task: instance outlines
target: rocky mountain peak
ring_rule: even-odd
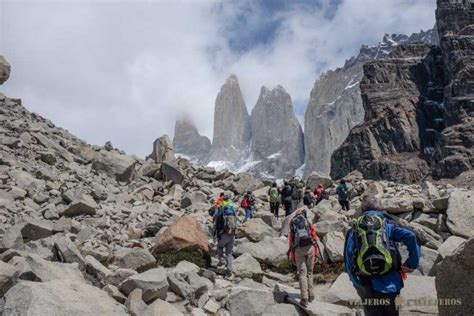
[[[222,160],[234,163],[239,161],[246,157],[250,140],[250,117],[244,102],[238,79],[236,75],[231,75],[222,87],[216,98],[214,116],[214,130],[211,156],[211,160]]]
[[[2,84],[6,81],[7,81],[10,75],[10,70],[11,68],[9,64],[5,59],[4,57],[0,55],[0,84]]]
[[[204,164],[208,161],[210,155],[211,145],[211,141],[206,137],[199,134],[198,130],[192,121],[188,118],[183,118],[176,121],[173,141],[173,145],[176,153],[185,156],[194,161]]]

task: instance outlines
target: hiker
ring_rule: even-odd
[[[317,205],[325,198],[326,194],[326,192],[324,188],[321,184],[319,184],[316,189],[314,193],[316,200],[315,205]]]
[[[240,206],[245,210],[245,217],[243,222],[245,223],[247,220],[253,218],[253,209],[255,202],[255,198],[252,193],[251,191],[247,191],[242,201]]]
[[[292,209],[295,210],[299,207],[301,202],[303,193],[304,183],[298,176],[294,176],[292,180],[291,184],[293,188],[292,193]]]
[[[315,197],[309,186],[308,187],[307,185],[306,190],[304,193],[303,200],[303,204],[309,208],[309,209],[313,208],[315,201]]]
[[[213,216],[215,212],[219,207],[221,205],[225,198],[225,193],[223,192],[221,192],[218,199],[217,200],[213,206],[208,211],[210,216],[213,217]]]
[[[316,230],[314,226],[307,218],[306,210],[303,208],[297,210],[295,215],[290,222],[290,232],[288,237],[289,243],[289,248],[288,252],[292,263],[296,265],[299,277],[299,282],[301,295],[300,304],[305,307],[307,306],[308,302],[312,302],[314,299],[313,286],[313,269],[317,259],[318,251]]]
[[[215,230],[217,238],[217,250],[219,261],[218,266],[226,265],[226,278],[231,278],[232,276],[233,249],[234,243],[234,239],[237,227],[237,217],[234,204],[226,198],[214,214],[215,220]]]
[[[349,189],[344,179],[342,179],[339,185],[336,189],[336,193],[338,197],[339,204],[340,204],[343,210],[349,211],[350,207],[349,200]]]
[[[287,181],[285,181],[281,193],[281,200],[283,205],[285,209],[285,216],[287,216],[291,214],[293,210],[292,205],[292,193],[293,189]]]
[[[353,226],[346,235],[344,257],[346,269],[354,286],[362,300],[365,315],[369,316],[378,315],[399,315],[395,302],[396,297],[404,285],[403,281],[406,277],[406,272],[411,272],[418,267],[420,256],[420,248],[415,233],[408,229],[396,225],[392,219],[387,213],[380,211],[379,203],[376,197],[372,195],[362,197],[361,206],[362,215],[358,218]],[[402,242],[408,249],[408,259],[402,264],[397,242]],[[374,299],[384,300],[388,304],[369,304]]]
[[[280,196],[280,191],[278,187],[276,182],[273,182],[271,187],[268,191],[268,195],[270,204],[270,210],[273,215],[278,219],[279,218],[279,214]]]

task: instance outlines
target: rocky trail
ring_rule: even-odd
[[[425,182],[421,185],[403,185],[392,182],[364,180],[359,172],[353,172],[344,178],[351,184],[351,201],[354,210],[347,213],[342,211],[334,195],[335,182],[312,173],[307,182],[312,188],[323,182],[330,193],[329,199],[322,202],[309,213],[312,220],[315,216],[320,254],[315,276],[315,290],[316,300],[303,309],[296,305],[299,291],[294,269],[287,259],[289,221],[291,217],[276,219],[269,211],[267,192],[269,183],[263,182],[246,173],[236,174],[192,165],[185,159],[175,157],[171,140],[165,136],[155,141],[151,155],[145,160],[125,154],[108,143],[102,147],[89,145],[68,132],[22,106],[21,101],[0,94],[0,314],[5,315],[306,315],[356,315],[361,308],[350,304],[358,297],[343,269],[344,236],[359,205],[362,194],[374,194],[381,198],[384,209],[395,216],[399,224],[416,231],[422,245],[422,256],[420,268],[409,277],[401,297],[405,299],[435,299],[438,293],[451,298],[451,288],[464,300],[471,295],[465,280],[467,271],[472,271],[474,220],[473,210],[474,192],[447,184]],[[257,197],[256,217],[239,226],[234,252],[234,279],[224,279],[222,268],[216,268],[215,246],[210,233],[212,223],[207,211],[221,192],[226,192],[237,203],[248,189]],[[437,314],[438,306],[402,306],[402,311]],[[9,68],[2,57],[2,80],[8,78]],[[460,283],[452,284],[452,279],[458,279]]]

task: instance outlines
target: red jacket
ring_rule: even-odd
[[[323,199],[325,191],[325,190],[320,184],[317,189],[316,189],[314,193],[319,200]]]
[[[296,265],[296,260],[294,244],[294,238],[293,233],[291,230],[291,226],[293,222],[291,220],[290,225],[290,232],[288,236],[289,245],[290,249],[290,259],[292,263]],[[314,224],[309,223],[310,227],[310,232],[314,242],[315,254],[315,259],[314,263],[316,263],[317,257],[319,250],[317,244],[318,237],[316,231]]]

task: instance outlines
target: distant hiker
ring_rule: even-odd
[[[303,195],[304,182],[298,176],[294,176],[292,180],[291,184],[293,188],[292,193],[292,204],[293,202],[292,208],[295,210],[299,207],[302,199]]]
[[[338,197],[338,200],[343,210],[349,211],[350,207],[349,200],[349,189],[344,179],[342,179],[339,185],[336,189],[336,193]]]
[[[270,204],[270,210],[273,215],[277,218],[279,217],[278,215],[279,211],[280,201],[280,191],[277,186],[277,182],[274,182],[271,187],[268,191],[268,195]]]
[[[219,196],[219,197],[215,203],[209,210],[209,215],[212,216],[213,216],[215,212],[219,207],[221,205],[225,198],[225,193],[223,192],[221,192]]]
[[[420,256],[420,248],[415,233],[408,229],[397,226],[387,213],[380,211],[379,202],[375,196],[369,195],[363,197],[361,204],[362,215],[356,221],[346,235],[344,254],[345,266],[352,282],[362,300],[365,315],[369,316],[378,315],[399,315],[395,303],[395,299],[404,285],[403,281],[406,277],[406,272],[411,272],[418,267]],[[402,242],[408,249],[408,258],[402,265],[401,258],[397,243]],[[385,301],[390,304],[370,304],[374,299]]]
[[[240,206],[245,210],[245,217],[243,222],[245,223],[247,220],[253,218],[253,209],[255,202],[255,198],[252,193],[251,191],[247,191],[242,201]]]
[[[309,208],[310,210],[315,204],[315,197],[309,186],[307,188],[306,186],[306,191],[304,193],[303,200],[303,204]]]
[[[217,237],[217,250],[219,261],[219,265],[226,265],[226,277],[231,278],[232,276],[233,248],[235,235],[237,227],[237,217],[234,205],[226,198],[214,215],[216,219],[215,224],[215,229]]]
[[[300,304],[305,306],[314,300],[313,285],[313,269],[316,262],[318,253],[316,229],[313,224],[309,222],[305,209],[299,209],[290,222],[289,245],[289,250],[288,250],[291,262],[296,265],[298,271],[301,296]]]
[[[285,216],[287,216],[291,214],[293,210],[292,205],[292,195],[293,189],[287,181],[285,181],[281,193],[281,200],[283,205],[285,209]]]
[[[326,192],[324,188],[321,184],[319,184],[316,189],[314,193],[316,198],[315,206],[316,205],[318,205],[326,196]]]

